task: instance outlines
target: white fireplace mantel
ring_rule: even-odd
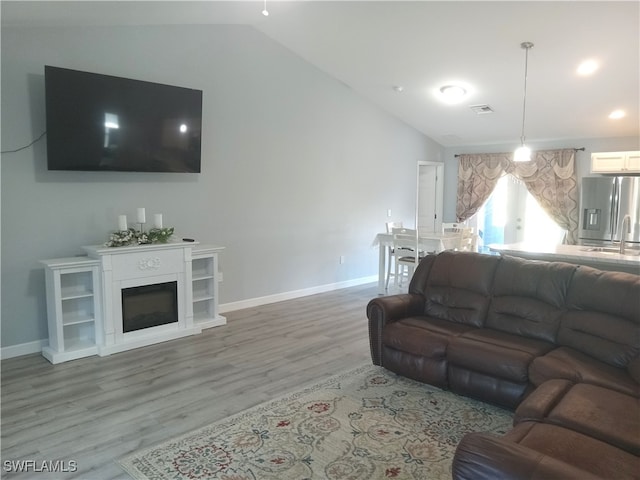
[[[218,314],[218,254],[224,247],[182,241],[158,244],[124,247],[82,246],[87,256],[43,261],[46,274],[49,335],[49,345],[43,349],[43,355],[53,363],[60,362],[95,354],[102,356],[200,333],[201,329],[226,324],[226,319]],[[128,332],[123,332],[122,311],[122,290],[129,288],[175,281],[177,288],[178,322]]]

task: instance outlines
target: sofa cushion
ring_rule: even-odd
[[[409,289],[409,293],[419,293],[425,296],[425,308],[424,313],[428,316],[475,327],[481,327],[484,323],[487,313],[495,269],[502,258],[495,256],[464,252],[445,251],[432,258],[426,259],[428,267],[428,277],[412,280]],[[414,276],[419,275],[423,270],[419,268]]]
[[[523,259],[505,256],[499,264],[496,271],[493,286],[493,297],[490,304],[485,325],[487,327],[525,337],[534,338],[548,342],[555,342],[560,316],[563,313],[567,290],[577,266],[564,263],[555,263],[528,261]]]
[[[537,357],[544,354],[554,348],[554,344],[503,332],[485,328],[471,330],[451,340],[447,354],[447,359],[451,364],[512,381],[522,383],[528,383],[529,379],[528,371],[530,363]]]
[[[602,479],[638,479],[638,473],[640,469],[640,458],[615,446],[567,428],[554,425],[535,422],[524,422],[517,425],[502,438],[506,441],[510,441],[533,450],[542,455],[547,456],[584,470]],[[563,478],[562,475],[549,478]]]
[[[637,382],[640,383],[640,356],[636,356],[635,358],[630,361],[627,367],[627,370],[632,378]]]
[[[517,407],[533,388],[528,382],[517,382],[498,377],[492,374],[486,374],[474,371],[469,369],[449,364],[447,366],[447,379],[449,388],[454,392],[458,394],[470,397],[489,403],[513,410]]]
[[[614,458],[614,462],[618,461],[631,460],[630,469],[610,463],[603,468],[609,467],[616,475],[609,477],[603,477],[590,472],[588,463],[592,463],[594,459],[584,465],[579,463],[579,459],[574,463],[570,463],[558,458],[553,454],[544,454],[534,449],[505,438],[483,433],[471,433],[464,436],[456,449],[452,466],[452,479],[457,480],[494,480],[498,479],[521,480],[601,480],[605,478],[634,478],[631,470],[638,464],[634,458],[624,452],[622,456]],[[623,471],[626,475],[619,475]],[[603,466],[597,470],[602,471]]]
[[[524,420],[533,420],[565,427],[616,446],[635,455],[640,455],[640,417],[634,413],[640,411],[640,399],[598,386],[587,384],[571,384],[566,381],[552,380],[541,385],[518,407],[514,421],[520,423]]]
[[[444,388],[448,388],[446,352],[450,339],[471,329],[471,327],[442,320],[421,316],[419,317],[410,317],[385,325],[382,330],[382,355],[381,364],[386,368],[409,378]]]
[[[602,362],[597,359],[567,347],[559,347],[536,359],[531,364],[529,370],[529,379],[536,387],[551,379],[565,379],[575,383],[588,383],[612,389],[629,395],[640,396],[640,385],[632,379],[625,369],[616,368]]]
[[[635,455],[640,455],[640,419],[638,415],[640,408],[640,399],[622,393],[598,386],[583,383],[574,385],[565,395],[558,405],[547,415],[547,421],[585,434],[621,448]]]
[[[382,344],[401,351],[433,358],[444,358],[450,338],[461,334],[470,329],[470,327],[437,319],[430,319],[426,317],[410,317],[385,325],[382,330]]]
[[[614,367],[626,368],[629,362],[640,354],[640,276],[621,272],[605,272],[587,267],[580,267],[575,273],[567,295],[567,312],[561,318],[557,344],[567,346],[596,358]]]
[[[447,363],[445,357],[428,357],[401,351],[387,346],[382,346],[383,362],[382,366],[391,371],[408,378],[442,388],[448,388]]]

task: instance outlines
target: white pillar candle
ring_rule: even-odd
[[[127,230],[127,219],[126,215],[119,215],[118,220],[118,225],[119,231],[123,231]]]
[[[145,208],[143,207],[139,207],[141,208],[137,208],[137,223],[146,223],[146,219]]]
[[[163,227],[163,218],[162,214],[157,213],[159,214],[154,214],[154,227],[160,229],[164,228]]]

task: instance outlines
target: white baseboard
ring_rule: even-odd
[[[278,302],[331,291],[349,287],[361,285],[378,281],[378,275],[373,275],[356,279],[297,290],[243,300],[219,305],[219,311],[222,313],[274,303]]]
[[[0,348],[0,359],[6,359],[36,353],[40,353],[43,347],[45,347],[49,344],[47,339],[42,340],[34,341],[26,343],[4,347]]]
[[[331,291],[349,287],[361,285],[378,281],[378,275],[373,275],[356,279],[297,290],[243,300],[219,305],[219,313],[223,313],[278,302]],[[45,339],[36,341],[4,347],[0,348],[0,359],[6,359],[36,353],[41,353],[43,347],[48,346],[48,340]]]

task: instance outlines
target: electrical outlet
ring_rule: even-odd
[[[392,217],[392,211],[393,210],[389,209],[387,211],[387,217],[390,217],[388,218]]]
[[[223,272],[218,272],[218,282],[223,282]]]
[[[345,256],[343,255],[341,255],[339,259],[339,263],[342,264],[346,263],[345,262]]]

